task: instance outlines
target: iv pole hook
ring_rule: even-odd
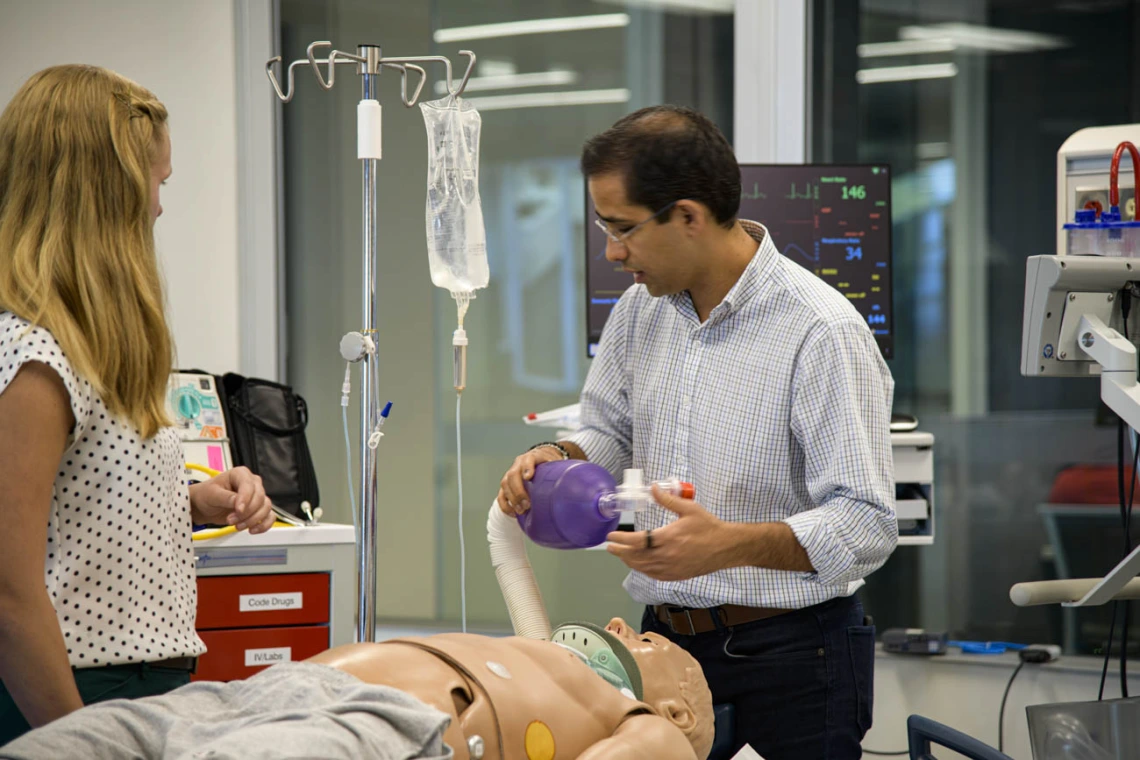
[[[334,85],[336,58],[338,51],[334,50],[330,50],[327,60],[328,68],[328,81],[326,82],[321,72],[315,53],[316,48],[321,47],[331,47],[331,42],[327,41],[314,41],[307,48],[307,59],[314,71],[317,79],[323,90],[331,90]]]
[[[385,63],[384,65],[393,67],[401,70],[401,98],[405,107],[411,108],[417,102],[426,80],[426,71],[421,67],[410,63],[400,64],[389,64]],[[411,70],[419,74],[419,81],[410,99],[408,98],[407,91],[408,70]]]
[[[458,54],[468,57],[468,64],[463,77],[457,89],[453,91],[451,89],[452,84],[450,78],[448,82],[449,92],[454,98],[460,96],[464,91],[471,75],[476,61],[476,56],[474,52],[469,50],[460,50]]]
[[[294,91],[294,83],[293,66],[291,65],[286,69],[287,91],[283,92],[274,71],[274,64],[281,63],[282,57],[279,55],[269,59],[266,65],[266,73],[276,94],[280,100],[286,103],[290,102],[293,97]]]

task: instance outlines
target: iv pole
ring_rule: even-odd
[[[471,75],[476,58],[473,52],[461,49],[460,54],[468,58],[466,71],[458,87],[454,87],[451,60],[442,56],[383,58],[379,45],[359,45],[355,55],[332,49],[325,59],[316,59],[317,48],[332,48],[329,41],[316,41],[307,46],[307,58],[294,61],[286,69],[287,89],[283,92],[273,68],[283,60],[278,55],[266,62],[267,75],[279,99],[285,103],[290,102],[294,94],[294,68],[307,64],[312,68],[321,87],[328,91],[334,87],[336,64],[356,64],[362,81],[362,97],[357,110],[357,154],[362,163],[363,232],[362,334],[371,341],[369,354],[375,351],[375,278],[378,243],[378,201],[376,187],[378,163],[381,157],[381,121],[377,79],[384,66],[401,72],[401,100],[408,109],[416,104],[426,79],[426,70],[415,64],[434,62],[445,64],[447,89],[451,97],[461,96]],[[371,388],[377,380],[370,362],[363,353],[357,360],[364,359],[361,368],[361,413],[360,426],[362,495],[357,543],[358,577],[357,642],[375,641],[377,538],[376,500],[377,496],[375,432],[379,418],[378,400]],[[408,96],[408,72],[419,73],[419,79],[412,95]],[[327,81],[321,70],[321,65],[327,65]]]

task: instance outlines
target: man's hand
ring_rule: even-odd
[[[529,509],[530,505],[524,482],[532,479],[536,465],[546,462],[563,460],[561,452],[552,446],[541,446],[518,456],[501,481],[501,487],[497,498],[499,507],[503,512],[512,517],[523,514]]]
[[[732,540],[730,525],[715,517],[694,501],[667,494],[654,486],[652,492],[657,504],[679,516],[677,520],[661,528],[652,530],[651,541],[647,536],[648,531],[633,532],[615,531],[607,535],[607,551],[622,560],[629,567],[659,581],[680,581],[707,574],[726,567],[725,554]]]
[[[271,502],[266,495],[261,478],[243,466],[225,471],[213,479],[190,486],[191,509],[194,522],[201,524],[219,524],[234,525],[238,531],[248,529],[251,534],[264,533],[272,527],[275,517]]]

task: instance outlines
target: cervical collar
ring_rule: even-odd
[[[639,668],[633,656],[619,638],[595,624],[584,622],[571,622],[555,628],[551,636],[551,641],[573,651],[603,679],[628,696],[639,701],[643,700],[643,687]]]

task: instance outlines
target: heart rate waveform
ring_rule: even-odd
[[[814,254],[810,254],[798,245],[794,243],[790,243],[781,251],[782,255],[791,257],[792,252],[808,261],[814,263],[819,263],[819,257],[818,253]]]

